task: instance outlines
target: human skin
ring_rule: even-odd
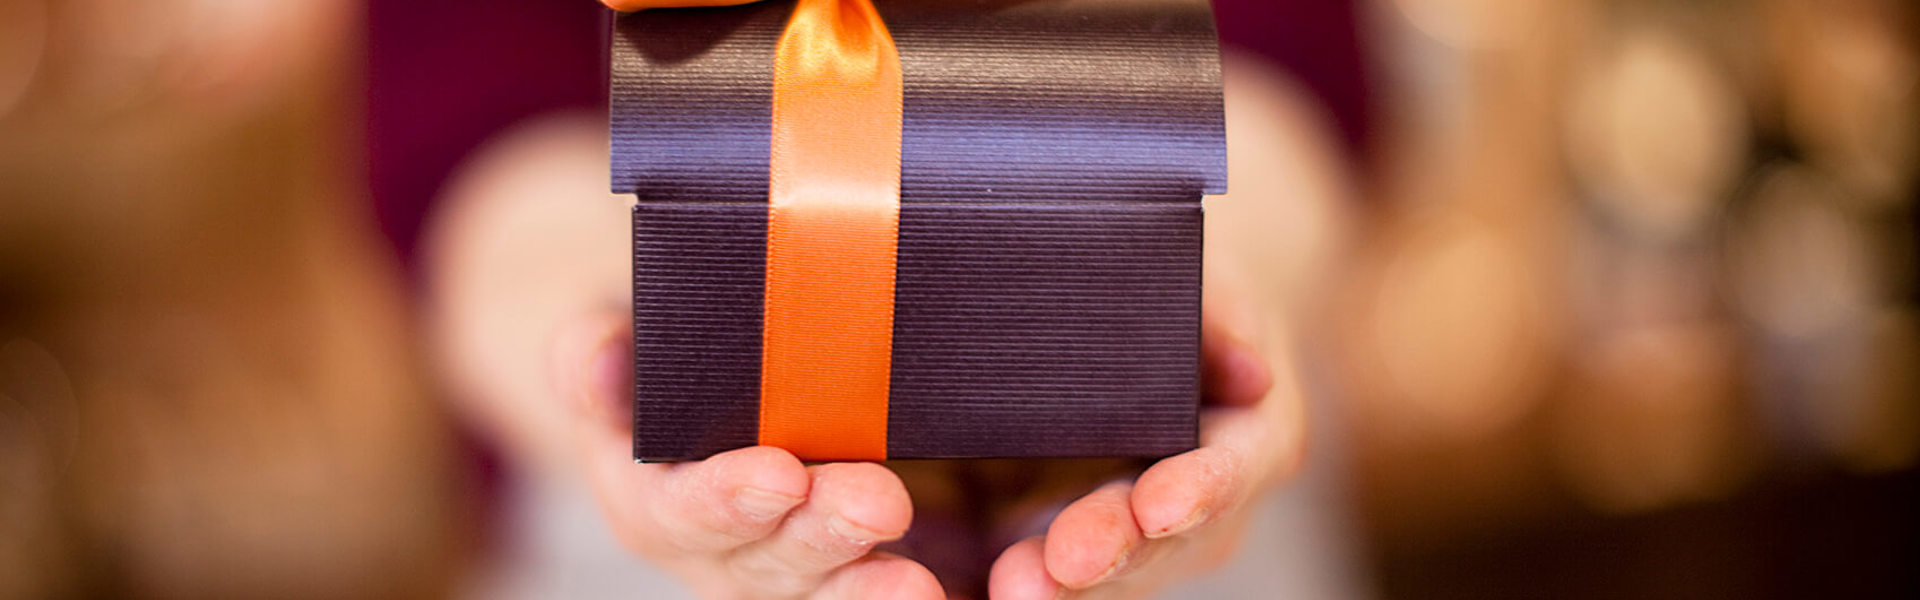
[[[593,491],[614,531],[632,552],[682,577],[703,596],[730,598],[945,598],[932,572],[911,558],[872,550],[904,535],[913,521],[915,498],[895,470],[917,466],[857,463],[804,464],[783,450],[761,446],[728,452],[700,462],[644,466],[631,462],[627,199],[600,190],[606,162],[604,121],[580,120],[535,124],[503,138],[455,186],[430,243],[435,335],[449,383],[479,425],[517,459],[543,471],[571,472]],[[1040,534],[999,549],[985,586],[992,598],[1144,597],[1230,559],[1253,506],[1292,474],[1303,455],[1305,418],[1287,331],[1293,292],[1311,278],[1300,274],[1333,243],[1324,235],[1285,236],[1287,227],[1338,229],[1327,207],[1337,205],[1339,170],[1305,110],[1255,69],[1229,69],[1229,126],[1234,164],[1306,166],[1236,169],[1232,197],[1210,199],[1202,336],[1204,406],[1200,448],[1095,488],[1065,505]]]

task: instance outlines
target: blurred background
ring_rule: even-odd
[[[1920,442],[1914,292],[1917,101],[1916,5],[1908,1],[1512,2],[1496,0],[1395,0],[1368,4],[1362,26],[1378,88],[1366,232],[1333,329],[1353,432],[1356,494],[1382,590],[1392,597],[1904,597],[1916,593],[1915,455]]]
[[[1358,597],[1919,597],[1920,313],[1916,313],[1916,177],[1920,166],[1920,8],[1906,0],[1217,0],[1230,49],[1272,64],[1332,135],[1304,143],[1350,170],[1357,196],[1333,216],[1351,235],[1329,253],[1334,282],[1308,292],[1322,317],[1302,333],[1321,439],[1308,478],[1338,488],[1330,517],[1351,524]],[[503,544],[498,491],[515,475],[450,412],[423,355],[416,241],[455,169],[502,129],[552,111],[603,111],[602,10],[590,0],[158,0],[0,0],[0,597],[443,597],[462,594]]]

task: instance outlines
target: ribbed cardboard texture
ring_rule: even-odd
[[[1196,444],[1202,193],[1223,191],[1225,162],[1217,53],[1207,4],[1199,0],[1123,0],[1119,2],[894,0],[877,3],[900,49],[905,83],[901,210],[887,453],[894,458],[1166,456]],[[613,189],[640,197],[634,212],[635,456],[643,460],[690,460],[757,443],[772,51],[792,2],[769,2],[735,8],[645,12],[616,19],[612,59]]]
[[[899,47],[905,85],[902,160],[903,203],[938,197],[980,202],[1179,200],[1225,191],[1225,149],[1218,55],[1209,6],[1204,0],[1021,1],[883,0],[876,3]],[[611,67],[612,190],[656,201],[765,202],[771,125],[771,68],[775,43],[793,2],[773,1],[732,8],[646,11],[615,19]]]

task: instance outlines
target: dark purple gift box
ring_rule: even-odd
[[[899,48],[905,88],[891,389],[887,409],[887,455],[892,458],[1027,457],[1159,457],[1196,446],[1203,194],[1224,192],[1225,154],[1218,54],[1209,7],[1205,0],[976,0],[883,0],[876,3]],[[695,459],[757,443],[773,54],[792,1],[777,1],[730,8],[641,12],[616,19],[611,48],[612,179],[615,192],[634,193],[635,456],[648,461]]]

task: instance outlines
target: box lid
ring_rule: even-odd
[[[900,50],[904,83],[902,203],[965,199],[982,202],[1192,200],[1202,193],[1224,193],[1226,165],[1219,56],[1209,3],[1204,0],[884,0],[876,3]],[[612,190],[652,201],[766,202],[773,52],[793,2],[780,0],[736,7],[639,12],[614,19],[610,53]]]

